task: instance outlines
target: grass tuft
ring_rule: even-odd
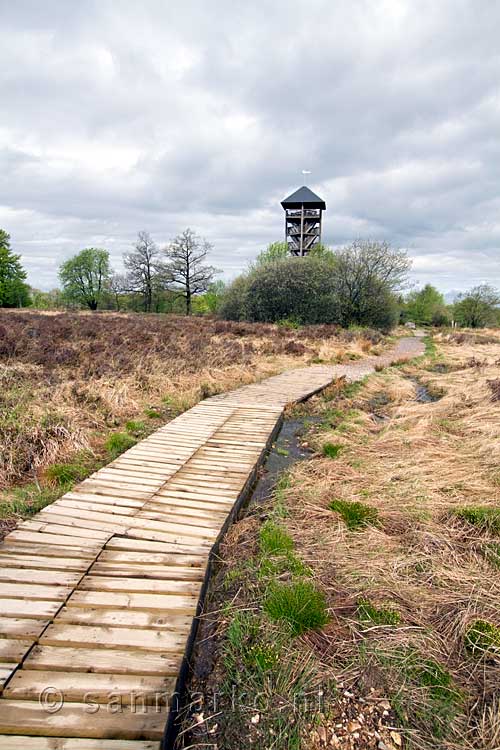
[[[477,527],[482,531],[486,531],[495,535],[500,535],[500,509],[489,506],[471,506],[459,509],[456,512],[457,517],[468,522],[468,523]]]
[[[320,628],[328,622],[328,618],[324,594],[316,588],[311,581],[297,581],[292,583],[274,583],[269,586],[264,602],[264,610],[272,620],[286,622],[293,637],[312,629]]]
[[[337,444],[329,443],[325,443],[322,450],[324,456],[334,459],[338,457],[344,446]]]
[[[88,475],[88,469],[83,465],[79,463],[56,463],[47,467],[45,474],[49,482],[54,485],[66,486],[82,480]]]
[[[139,438],[142,437],[146,434],[147,430],[145,423],[141,421],[130,420],[125,424],[126,431],[135,437]]]
[[[293,548],[293,540],[284,529],[273,521],[269,520],[262,525],[259,534],[259,544],[261,555],[277,555],[289,553]]]
[[[358,501],[348,501],[337,499],[330,503],[329,508],[340,515],[348,529],[355,530],[371,525],[378,525],[378,511],[374,508]]]
[[[112,458],[116,458],[121,454],[135,445],[136,441],[134,437],[126,433],[114,433],[105,441],[105,448]]]

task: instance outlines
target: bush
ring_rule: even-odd
[[[264,602],[264,609],[272,620],[282,620],[289,624],[292,635],[299,635],[308,630],[324,626],[328,621],[325,597],[310,581],[298,581],[290,584],[276,583],[270,586]]]
[[[276,322],[288,320],[303,324],[333,323],[347,327],[351,325],[370,326],[386,331],[395,325],[399,317],[399,306],[394,292],[403,281],[409,262],[402,251],[395,251],[383,243],[359,243],[336,253],[326,251],[303,257],[288,256],[278,253],[254,264],[248,273],[237,278],[228,289],[220,311],[221,317],[231,320],[247,320],[255,322]]]

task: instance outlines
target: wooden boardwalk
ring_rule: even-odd
[[[316,366],[294,370],[223,395],[207,399],[163,427],[11,532],[0,547],[0,691],[0,750],[158,750],[168,714],[166,703],[175,687],[190,638],[210,553],[253,481],[255,473],[280,424],[284,407],[311,395],[342,375],[353,381],[374,370],[375,358],[345,366]],[[378,360],[383,364],[423,352],[420,340],[404,338],[394,351]]]

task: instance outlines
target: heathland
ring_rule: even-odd
[[[12,526],[17,519],[34,512],[137,441],[205,397],[275,374],[291,367],[317,362],[342,362],[361,357],[366,352],[379,351],[385,339],[375,331],[347,331],[334,326],[306,326],[299,330],[287,325],[252,324],[172,315],[138,315],[122,313],[46,312],[4,310],[0,312],[0,487],[2,494],[1,512],[4,526]]]

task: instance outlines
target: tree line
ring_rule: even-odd
[[[95,310],[102,306],[103,300],[113,298],[119,310],[122,297],[133,295],[140,297],[143,312],[154,312],[156,302],[166,291],[175,299],[182,299],[185,313],[191,315],[193,298],[207,291],[217,270],[205,262],[212,246],[188,227],[161,251],[147,231],[139,232],[134,249],[123,256],[125,274],[114,273],[110,266],[109,254],[105,249],[87,248],[63,263],[59,270],[63,296],[67,301]]]
[[[212,245],[188,228],[161,250],[146,231],[140,231],[132,250],[123,256],[124,273],[117,274],[112,270],[108,251],[100,248],[86,248],[62,264],[59,270],[61,289],[43,292],[30,288],[20,258],[11,248],[9,234],[0,228],[0,307],[23,307],[31,305],[39,309],[71,307],[152,312],[217,313],[222,317],[237,320],[304,323],[336,323],[343,326],[366,325],[388,329],[396,323],[412,322],[418,325],[447,326],[454,323],[464,327],[477,328],[500,325],[500,294],[491,285],[481,284],[458,296],[453,304],[447,304],[442,294],[429,283],[423,289],[406,292],[411,263],[405,251],[392,248],[389,243],[360,240],[335,251],[321,245],[305,258],[291,258],[286,242],[271,243],[242,274],[227,287],[222,280],[214,281],[217,270],[206,262]]]

